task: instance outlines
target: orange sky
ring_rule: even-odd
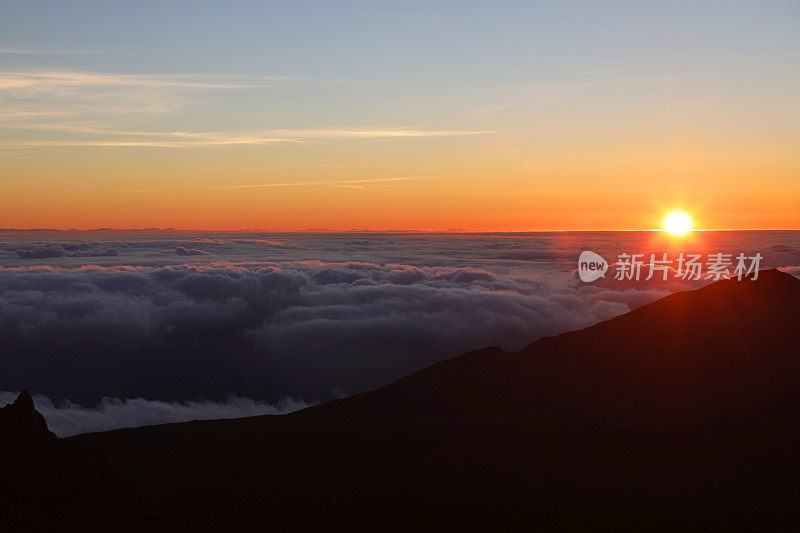
[[[163,227],[228,230],[383,229],[514,231],[556,229],[646,229],[659,227],[665,212],[678,208],[690,212],[698,228],[800,229],[800,181],[793,178],[800,163],[798,154],[768,155],[680,147],[673,152],[654,146],[625,151],[576,148],[565,154],[503,150],[503,134],[452,139],[337,141],[336,150],[313,143],[274,147],[253,147],[219,150],[189,149],[174,153],[164,148],[38,148],[35,157],[6,159],[6,182],[0,202],[0,227],[32,228]]]

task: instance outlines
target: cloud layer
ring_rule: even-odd
[[[57,405],[46,396],[34,395],[35,408],[44,415],[50,430],[60,437],[65,437],[81,433],[104,431],[116,429],[198,420],[223,419],[253,416],[282,414],[305,408],[307,404],[289,399],[274,405],[235,396],[231,396],[222,402],[200,401],[174,402],[152,401],[141,398],[122,400],[104,397],[95,407],[88,408],[66,401]],[[17,392],[0,391],[0,407],[15,400]]]
[[[657,290],[615,290],[583,286],[556,290],[536,278],[502,278],[486,269],[418,266],[388,263],[310,261],[285,263],[175,265],[163,267],[83,267],[73,270],[47,267],[0,270],[0,364],[4,370],[0,389],[17,390],[27,388],[54,398],[93,403],[105,396],[125,398],[140,396],[171,400],[204,397],[220,400],[231,392],[273,402],[290,396],[314,402],[375,387],[444,358],[488,344],[517,349],[536,338],[584,326],[611,317],[665,294]]]
[[[48,235],[46,241],[7,232],[7,242],[0,244],[0,389],[0,391],[30,390],[51,399],[50,415],[64,433],[187,419],[280,412],[286,397],[311,404],[377,387],[436,362],[485,345],[517,349],[540,337],[580,328],[619,315],[673,291],[695,287],[682,281],[617,281],[609,279],[583,285],[573,273],[580,249],[594,249],[607,258],[648,245],[648,234],[419,235],[415,234],[255,234],[178,235],[174,233],[66,235]],[[718,237],[719,249],[746,252],[761,250],[767,259],[763,267],[800,264],[790,235],[725,235]],[[106,249],[118,250],[117,257],[102,254]],[[88,408],[61,403],[66,399]]]

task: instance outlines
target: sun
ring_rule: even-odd
[[[687,213],[680,211],[673,211],[666,216],[664,220],[664,230],[673,235],[682,235],[692,230],[692,221],[690,217]]]

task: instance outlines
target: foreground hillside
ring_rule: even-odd
[[[46,458],[34,457],[18,479],[36,478],[15,494],[21,519],[101,522],[132,527],[273,527],[279,529],[484,529],[621,530],[785,529],[800,526],[800,458],[800,431],[794,422],[800,403],[800,280],[778,271],[766,271],[755,281],[722,281],[699,290],[675,294],[600,325],[536,342],[516,353],[487,348],[434,365],[383,388],[289,415],[166,425],[46,440]],[[93,503],[90,511],[64,513],[65,493]],[[26,502],[35,500],[38,511],[24,516]],[[40,496],[46,485],[57,505]]]

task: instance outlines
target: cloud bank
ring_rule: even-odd
[[[601,280],[587,285],[573,277],[579,251],[589,248],[606,257],[650,247],[651,233],[449,235],[401,234],[276,234],[94,233],[90,235],[5,232],[0,247],[0,342],[0,391],[29,390],[52,400],[50,420],[64,433],[197,418],[259,414],[282,410],[286,397],[311,404],[377,387],[436,362],[485,345],[517,349],[541,337],[581,328],[623,313],[673,291],[695,288],[685,282]],[[800,264],[792,232],[725,233],[705,235],[711,248],[735,252],[763,251],[766,267]],[[20,251],[53,250],[64,252],[27,258]],[[119,251],[117,256],[93,255],[110,248]],[[204,252],[200,255],[175,253],[178,248]],[[796,266],[786,270],[800,276]]]
[[[392,263],[306,261],[302,262],[239,264],[186,264],[161,267],[89,266],[72,269],[37,267],[0,269],[0,368],[0,390],[28,389],[55,398],[93,404],[105,396],[126,398],[139,396],[173,401],[203,397],[220,400],[233,393],[274,403],[288,396],[314,402],[377,387],[434,362],[485,345],[500,345],[514,350],[539,337],[581,327],[615,316],[666,293],[659,290],[621,290],[584,286],[554,288],[537,277],[502,276],[482,268],[418,266]]]
[[[66,401],[58,405],[44,395],[33,395],[35,408],[44,415],[50,430],[60,437],[65,437],[77,434],[143,426],[199,420],[225,419],[264,415],[274,415],[287,413],[308,407],[306,403],[288,399],[274,405],[232,395],[224,401],[219,403],[206,400],[182,402],[153,401],[140,398],[121,400],[114,398],[103,398],[99,404],[94,407],[89,408]],[[13,402],[19,392],[0,391],[0,406]]]
[[[95,244],[81,243],[62,243],[58,244],[39,244],[15,249],[17,256],[21,259],[44,259],[62,257],[73,257],[77,258],[96,257],[112,257],[118,255],[118,251],[114,248],[105,248],[99,247]]]

